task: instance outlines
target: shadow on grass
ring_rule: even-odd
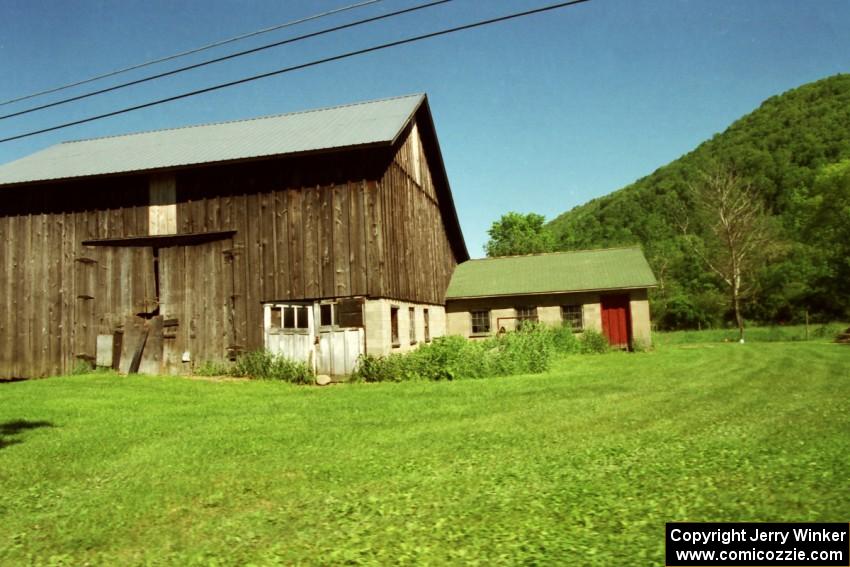
[[[21,440],[9,438],[12,436],[18,435],[27,430],[45,427],[54,427],[53,423],[48,421],[13,420],[8,422],[0,423],[0,449],[23,442]]]

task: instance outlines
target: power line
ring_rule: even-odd
[[[75,82],[59,86],[0,102],[0,106],[2,106],[79,86],[134,70],[179,58],[252,37],[326,17],[335,14],[355,9],[382,1],[383,0],[367,0],[306,17],[283,23],[277,25],[225,39],[171,55],[118,69]]]
[[[423,4],[377,16],[367,18],[317,31],[227,55],[168,71],[163,72],[94,91],[48,103],[0,116],[0,120],[11,118],[77,101],[132,86],[224,61],[269,49],[342,30],[416,11],[452,1],[453,0],[436,0]]]
[[[571,0],[534,9],[489,19],[378,45],[333,56],[248,77],[177,95],[66,123],[1,139],[0,143],[11,141],[102,119],[190,97],[257,80],[356,56],[470,29],[580,4],[591,0]]]

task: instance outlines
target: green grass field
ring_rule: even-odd
[[[812,324],[808,326],[800,324],[792,325],[757,326],[745,328],[745,342],[763,342],[816,341],[831,340],[849,326],[845,323],[832,322],[824,324]],[[656,345],[661,347],[682,344],[718,342],[737,342],[739,338],[739,331],[734,327],[724,329],[690,330],[658,333],[654,335]]]
[[[0,564],[34,564],[424,564],[663,564],[664,521],[847,521],[850,510],[850,347],[822,342],[668,345],[652,353],[564,356],[549,373],[472,381],[298,387],[280,383],[86,375],[0,385]]]

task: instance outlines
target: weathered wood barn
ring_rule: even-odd
[[[426,96],[416,95],[279,116],[63,143],[0,167],[0,377],[32,377],[66,373],[79,363],[112,365],[125,371],[188,372],[204,362],[231,358],[241,352],[264,348],[313,363],[319,373],[349,374],[358,354],[404,350],[446,332],[445,293],[456,264],[468,259]]]
[[[447,293],[446,305],[448,333],[475,338],[513,330],[528,320],[553,325],[569,324],[575,333],[590,329],[602,332],[613,346],[629,348],[637,341],[648,346],[651,340],[648,289],[656,286],[657,282],[640,248],[614,248],[470,260],[456,268]]]

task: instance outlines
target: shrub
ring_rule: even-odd
[[[239,356],[228,374],[238,377],[250,377],[262,379],[280,380],[296,384],[315,384],[315,377],[312,369],[307,363],[290,360],[290,359],[263,350],[245,353]]]
[[[414,351],[404,354],[395,354],[383,357],[371,355],[361,355],[352,378],[357,381],[376,382],[418,380],[445,380],[478,378],[527,372],[538,373],[548,369],[553,351],[553,341],[551,331],[542,327],[525,325],[524,329],[482,341],[471,341],[459,336],[440,337]]]
[[[846,326],[838,323],[826,323],[812,330],[811,335],[816,338],[836,338],[845,331],[844,330]]]
[[[577,335],[573,331],[571,326],[567,323],[551,329],[553,348],[558,352],[572,354],[581,352],[581,344]]]
[[[450,379],[455,378],[482,378],[500,374],[498,368],[502,353],[498,346],[498,338],[481,341],[468,341],[466,347],[461,351],[447,370]],[[460,336],[454,339],[467,340]]]
[[[549,368],[553,349],[553,334],[551,330],[538,324],[525,324],[521,330],[505,334],[494,339],[495,346],[499,353],[495,360],[498,370],[498,374],[510,374],[526,372],[536,373],[543,372]]]
[[[438,380],[453,380],[458,373],[458,367],[465,369],[461,372],[467,377],[471,373],[467,370],[476,362],[476,357],[470,354],[477,347],[462,337],[437,337],[432,343],[424,345],[414,351],[404,354],[394,354],[387,356],[361,355],[351,379],[358,381],[373,382],[402,381],[419,379]]]
[[[387,357],[365,354],[359,357],[357,364],[351,377],[352,381],[375,382],[400,381],[401,377],[397,367],[398,366],[397,359],[400,355],[392,355]]]
[[[499,355],[492,339],[481,341],[471,341],[459,336],[448,336],[437,339],[430,345],[413,355],[419,361],[419,368],[427,378],[435,380],[462,378],[480,378],[493,375],[495,358]]]
[[[593,329],[588,329],[584,331],[580,341],[581,343],[581,352],[585,354],[592,353],[604,353],[610,351],[610,346],[606,337],[601,333]]]

